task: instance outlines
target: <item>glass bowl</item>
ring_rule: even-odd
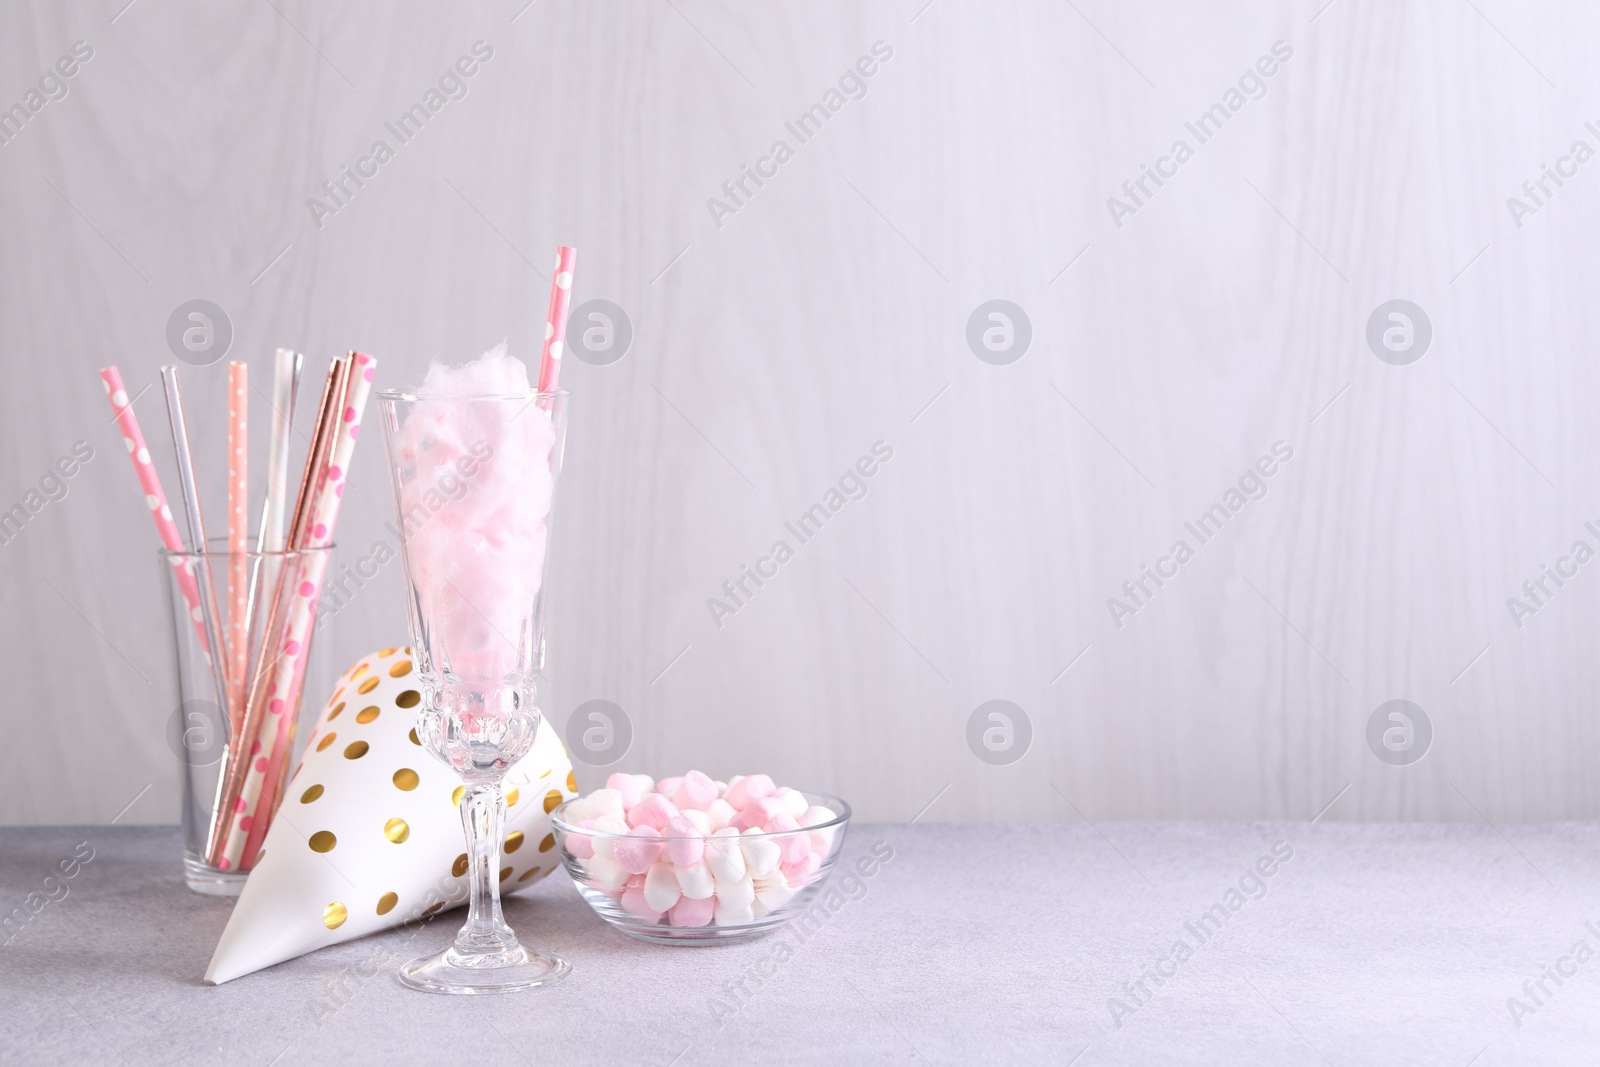
[[[577,799],[555,808],[550,819],[563,864],[585,900],[609,925],[634,938],[669,945],[712,945],[752,939],[777,929],[805,910],[819,892],[843,846],[851,809],[845,801],[829,794],[799,790],[810,806],[822,806],[836,813],[831,820],[793,830],[687,837],[650,837],[588,829],[568,823],[564,816]],[[656,906],[675,901],[660,911]]]

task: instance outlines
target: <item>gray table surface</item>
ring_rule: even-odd
[[[894,857],[807,926],[742,946],[679,950],[636,942],[605,927],[560,874],[506,908],[519,935],[569,956],[575,971],[561,986],[501,997],[457,998],[411,993],[394,980],[398,963],[448,942],[461,916],[324,950],[214,988],[200,980],[232,902],[190,895],[179,882],[177,831],[169,828],[0,828],[0,904],[18,907],[83,840],[95,851],[61,897],[0,935],[0,1061],[9,1064],[303,1063],[662,1064],[962,1062],[1364,1064],[1593,1063],[1600,1059],[1600,964],[1574,945],[1600,951],[1600,825],[1524,826],[1181,823],[864,826],[852,827],[844,862],[886,846]],[[1250,878],[1275,847],[1292,857]],[[1223,916],[1201,931],[1199,918],[1216,904]],[[1550,966],[1569,974],[1532,988]]]

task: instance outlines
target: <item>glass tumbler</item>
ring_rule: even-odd
[[[284,780],[300,752],[297,726],[307,685],[313,688],[313,705],[328,680],[326,639],[309,641],[297,693],[280,715],[273,717],[253,739],[236,743],[231,733],[240,720],[250,677],[270,625],[287,615],[289,592],[278,576],[286,570],[295,575],[312,555],[331,561],[333,546],[289,552],[229,552],[226,537],[211,538],[206,552],[159,552],[175,646],[179,701],[168,720],[168,744],[179,760],[182,786],[183,875],[190,890],[209,895],[236,896],[241,891],[278,804]],[[245,750],[251,758],[267,758],[268,767],[255,812],[251,813],[247,844],[237,863],[213,864],[208,857],[208,845],[229,761]],[[214,660],[201,596],[214,603],[226,655]]]
[[[422,695],[416,731],[423,748],[455,770],[466,788],[460,805],[469,860],[469,915],[452,946],[412,962],[400,970],[403,984],[431,992],[466,994],[506,992],[549,984],[567,975],[571,965],[558,955],[521,944],[503,918],[499,896],[500,861],[506,806],[501,784],[506,771],[529,751],[540,723],[536,680],[543,668],[546,627],[545,577],[551,506],[562,460],[567,393],[559,391],[468,397],[386,392],[378,394],[398,512],[409,628]]]

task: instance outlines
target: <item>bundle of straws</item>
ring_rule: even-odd
[[[248,367],[243,361],[229,364],[227,617],[219,609],[176,366],[161,368],[189,538],[187,549],[168,505],[117,367],[99,372],[165,549],[173,555],[176,578],[217,684],[217,701],[227,733],[224,763],[213,808],[205,861],[220,870],[249,870],[272,817],[293,741],[293,720],[304,685],[311,633],[349,465],[376,368],[376,359],[353,351],[330,362],[294,506],[287,507],[289,448],[303,357],[284,348],[276,356],[267,486],[253,567],[249,552],[247,415]],[[252,664],[250,634],[260,635]]]

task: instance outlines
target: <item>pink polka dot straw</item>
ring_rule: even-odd
[[[561,362],[565,348],[565,337],[575,265],[576,250],[573,246],[559,246],[552,284],[538,383],[538,392],[548,392],[557,389]]]
[[[162,545],[169,553],[182,554],[187,552],[161,485],[160,480],[117,367],[113,365],[102,369],[99,373],[151,515]],[[176,578],[203,648],[210,654],[198,588],[193,575],[183,559],[174,557],[171,562],[177,572]]]

